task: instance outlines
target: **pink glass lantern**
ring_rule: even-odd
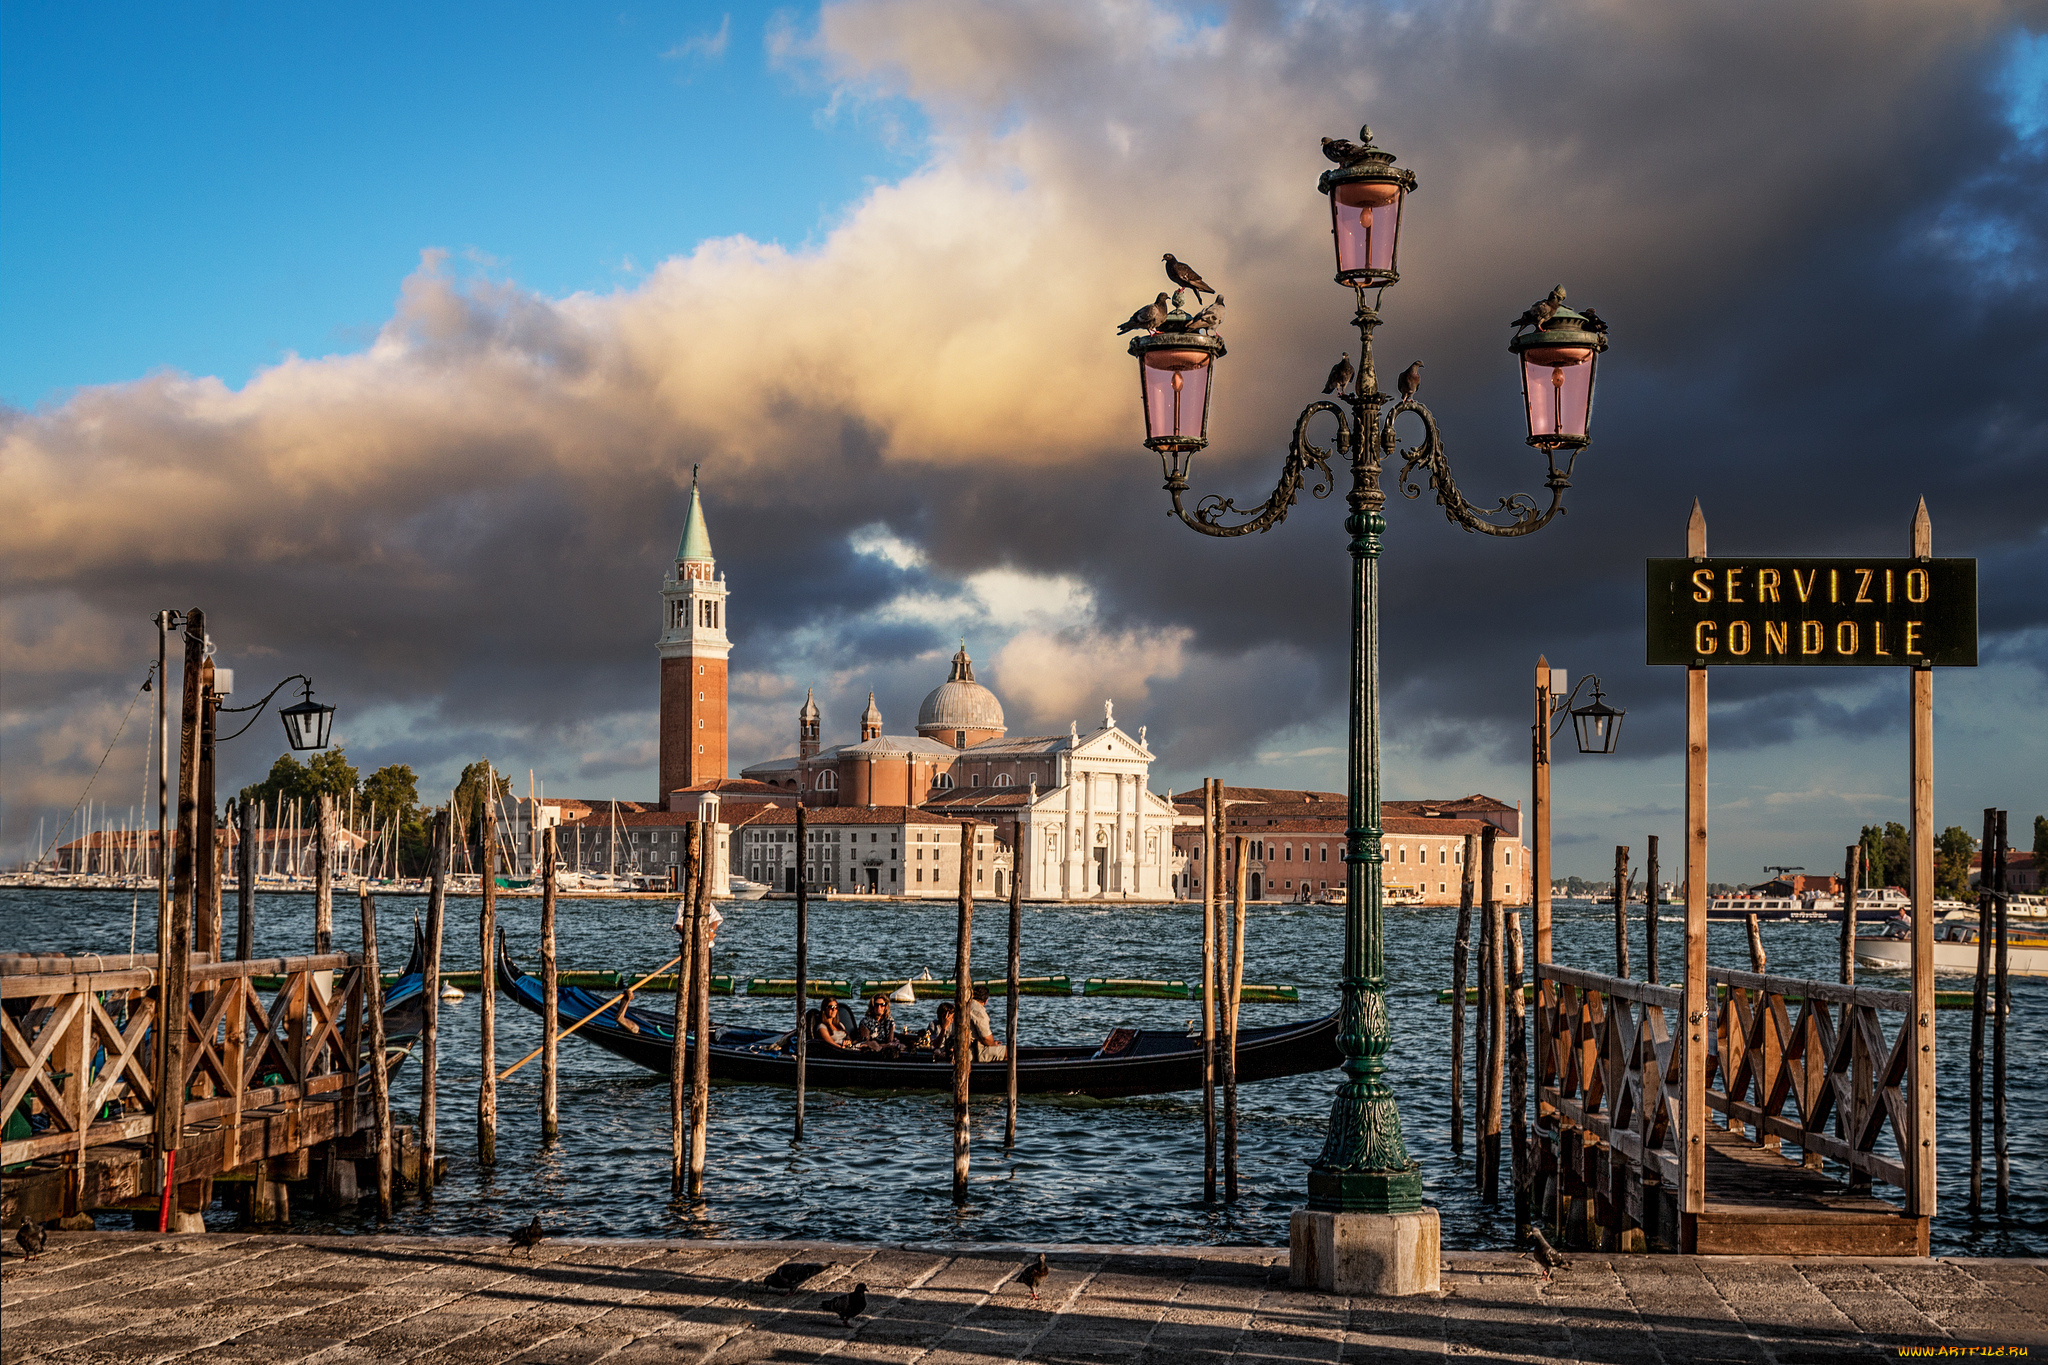
[[[1133,339],[1129,351],[1138,358],[1147,432],[1146,445],[1164,456],[1172,452],[1193,452],[1207,445],[1206,424],[1215,361],[1226,353],[1221,339],[1210,334],[1161,332]]]
[[[1397,248],[1404,194],[1417,186],[1412,172],[1394,166],[1394,155],[1372,145],[1370,128],[1361,128],[1362,147],[1356,148],[1354,160],[1322,175],[1318,186],[1329,198],[1338,282],[1352,286],[1381,287],[1398,281]]]
[[[1588,320],[1578,313],[1560,306],[1542,328],[1521,332],[1509,343],[1520,362],[1530,444],[1544,449],[1581,448],[1589,443],[1590,418],[1598,354],[1606,348],[1605,334],[1588,330]]]

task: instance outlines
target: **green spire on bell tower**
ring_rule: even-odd
[[[697,466],[693,466],[691,500],[685,528],[679,545],[677,561],[712,561],[714,557],[702,508],[697,479]]]

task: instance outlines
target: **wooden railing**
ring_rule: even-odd
[[[1907,1192],[1909,1209],[1920,1205],[1913,1183],[1914,1163],[1907,1161],[1906,1081],[1912,1032],[1902,1021],[1888,1037],[1880,1011],[1910,1012],[1910,994],[1712,968],[1707,973],[1713,1027],[1705,1064],[1705,1105],[1754,1142],[1774,1151],[1787,1139],[1799,1147],[1809,1168],[1831,1158],[1849,1170],[1851,1186],[1880,1180]],[[1683,1006],[1683,989],[1608,976],[1540,963],[1534,1064],[1540,1118],[1576,1128],[1630,1162],[1645,1178],[1683,1191],[1685,1164],[1705,1145],[1687,1130],[1681,1103],[1685,1057],[1672,1023]],[[1887,1126],[1893,1136],[1887,1152],[1878,1148]]]
[[[0,956],[0,1119],[30,1107],[49,1119],[44,1131],[0,1143],[0,1167],[68,1153],[80,1157],[92,1147],[156,1135],[159,1109],[156,1023],[163,1013],[156,957],[63,957]],[[363,980],[359,956],[331,953],[323,956],[216,963],[195,957],[189,968],[180,1062],[179,1091],[184,1097],[179,1133],[161,1145],[176,1148],[185,1124],[222,1121],[232,1153],[243,1111],[340,1092],[340,1102],[354,1108],[362,1025]],[[267,1005],[252,982],[259,976],[283,978]]]

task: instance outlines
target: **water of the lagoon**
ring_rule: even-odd
[[[578,1235],[1285,1245],[1289,1212],[1304,1202],[1304,1163],[1319,1152],[1335,1072],[1248,1085],[1241,1091],[1242,1200],[1234,1207],[1202,1202],[1199,1093],[1111,1101],[1026,1097],[1013,1151],[1002,1150],[1003,1101],[975,1101],[972,1201],[961,1211],[950,1203],[950,1099],[941,1095],[810,1092],[803,1146],[789,1143],[793,1093],[773,1086],[718,1085],[712,1096],[706,1199],[692,1210],[668,1202],[667,1081],[572,1037],[561,1049],[562,1141],[546,1152],[538,1142],[538,1063],[500,1086],[499,1165],[487,1172],[473,1161],[478,1009],[475,993],[443,1012],[441,1149],[451,1168],[431,1207],[402,1199],[393,1231],[456,1234],[500,1230],[537,1212],[554,1231]],[[1395,1044],[1390,1063],[1409,1145],[1451,1248],[1504,1247],[1512,1237],[1512,1204],[1483,1205],[1471,1191],[1472,1157],[1451,1152],[1447,1077],[1450,1010],[1434,1000],[1449,978],[1455,911],[1395,909],[1387,917],[1387,953]],[[2002,1227],[1966,1216],[1968,1010],[1938,1014],[1940,1210],[1932,1236],[1938,1254],[2039,1256],[2048,1245],[2048,1141],[2042,1061],[2048,1037],[2048,979],[2017,979],[2008,1043],[2014,1216]],[[1199,907],[1027,907],[1022,952],[1023,973],[1194,979],[1198,976]],[[951,905],[816,904],[811,915],[813,975],[848,978],[951,974],[955,912]],[[1300,1005],[1246,1005],[1247,1027],[1330,1010],[1342,908],[1260,904],[1249,914],[1246,981],[1297,983]],[[127,952],[131,936],[129,893],[0,890],[0,944],[21,950]],[[563,900],[560,956],[565,968],[653,967],[674,954],[670,903]],[[1092,1041],[1119,1024],[1177,1027],[1197,1012],[1191,1001],[1024,997],[1020,1029],[1026,1040]],[[792,903],[726,903],[713,969],[740,977],[792,975]],[[1612,907],[1562,902],[1556,907],[1556,959],[1596,970],[1612,969]],[[1833,979],[1837,926],[1781,923],[1764,927],[1772,972]],[[287,894],[258,900],[258,956],[306,952],[310,943],[311,897]],[[423,897],[380,899],[384,964],[402,962]],[[976,911],[975,974],[1001,974],[1007,907],[989,904]],[[498,910],[515,956],[536,963],[539,902],[506,897]],[[479,901],[451,897],[447,962],[473,969]],[[499,1067],[539,1045],[538,1019],[500,1000]],[[714,1018],[755,1024],[787,1019],[790,1000],[715,998]],[[1710,961],[1748,966],[1743,926],[1711,926]],[[360,947],[355,899],[337,895],[336,947]],[[375,1223],[355,1215],[330,1223],[297,1208],[293,1223],[302,1230],[369,1231]],[[1664,980],[1676,976],[1683,926],[1666,919],[1660,930]],[[416,1114],[420,1069],[408,1061],[394,1090],[395,1107]],[[150,946],[152,903],[139,903],[140,945]],[[1641,972],[1643,926],[1636,906],[1632,956]],[[224,1229],[233,1217],[215,1209],[208,1221]],[[1903,979],[1863,970],[1867,984]],[[926,1001],[904,1013],[928,1018]]]

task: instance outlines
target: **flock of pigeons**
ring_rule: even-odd
[[[1194,333],[1205,331],[1218,336],[1225,305],[1224,298],[1211,287],[1194,268],[1178,260],[1171,252],[1162,256],[1168,278],[1176,287],[1173,293],[1160,292],[1154,301],[1136,310],[1117,330],[1118,335],[1133,331]],[[1195,292],[1198,308],[1206,295],[1213,295],[1215,300],[1194,314],[1177,317],[1187,292]]]

